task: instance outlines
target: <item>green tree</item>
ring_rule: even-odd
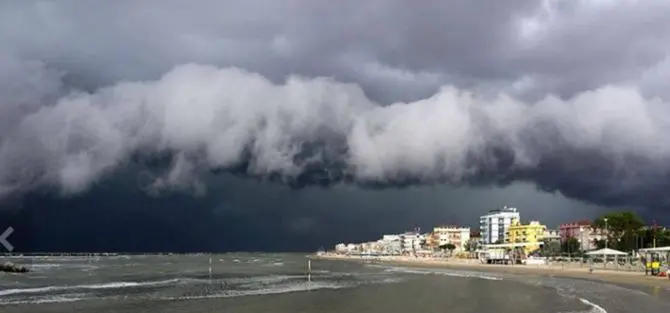
[[[543,256],[554,256],[560,254],[561,250],[561,243],[557,241],[550,241],[543,246],[540,251]]]
[[[446,243],[448,244],[440,245],[440,248],[444,250],[448,250],[451,256],[453,253],[453,252],[456,248],[456,246],[455,245],[451,243]]]
[[[597,249],[601,249],[605,248],[605,240],[600,240],[594,239],[593,242],[596,248]],[[608,243],[608,247],[611,248],[612,248],[612,245],[610,240]]]
[[[644,220],[634,212],[630,211],[624,211],[622,212],[614,212],[605,214],[594,221],[592,226],[594,230],[604,231],[607,229],[605,234],[608,240],[608,247],[624,251],[635,250],[640,229],[645,226]],[[598,241],[596,243],[598,247],[604,246],[604,242]],[[604,222],[606,218],[608,222]]]
[[[657,247],[670,246],[670,230],[666,229],[661,229],[663,230],[658,230],[656,236],[656,245]]]
[[[561,244],[560,248],[561,252],[565,253],[574,254],[581,252],[581,249],[579,241],[575,238],[574,237],[570,237],[562,243]]]
[[[651,227],[650,227],[639,230],[636,235],[636,248],[650,248],[654,246],[654,239],[655,241],[656,247],[670,246],[670,230],[662,228],[655,229]]]

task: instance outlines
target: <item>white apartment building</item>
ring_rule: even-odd
[[[425,241],[425,235],[415,232],[407,232],[400,235],[401,249],[402,253],[408,253],[412,254],[422,249],[422,245]]]
[[[579,233],[575,237],[579,244],[579,248],[583,251],[589,251],[597,249],[596,241],[604,240],[606,236],[604,230],[598,229],[600,230],[595,230],[588,226],[580,226]]]
[[[402,241],[400,235],[384,235],[379,241],[382,247],[382,251],[381,252],[385,254],[398,255],[402,253]]]
[[[437,234],[438,242],[438,246],[443,246],[450,243],[456,246],[455,252],[461,252],[466,250],[466,246],[470,238],[470,227],[443,226],[433,228],[433,233]]]
[[[346,244],[342,243],[335,245],[335,252],[338,253],[343,253],[347,252],[347,248]]]
[[[490,210],[487,214],[480,217],[480,231],[481,237],[480,242],[483,244],[493,244],[497,242],[505,242],[505,234],[511,224],[513,219],[520,219],[520,215],[517,208],[514,208],[505,206],[501,209]]]

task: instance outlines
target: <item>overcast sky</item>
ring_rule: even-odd
[[[209,249],[232,250],[311,249],[316,243],[328,245],[337,240],[369,239],[381,233],[437,223],[476,224],[476,217],[491,208],[507,204],[518,206],[526,217],[546,220],[550,225],[596,215],[609,209],[634,208],[646,218],[669,222],[670,183],[670,1],[561,0],[457,1],[346,0],[190,1],[39,1],[15,0],[0,3],[0,202],[3,208],[21,208],[32,215],[33,246],[51,249]],[[156,237],[134,245],[122,240],[106,243],[131,214],[137,226],[127,228],[129,239],[143,231],[174,237],[200,224],[200,236],[171,246]],[[192,242],[223,235],[250,238],[236,246],[211,243],[194,246]],[[264,230],[279,233],[272,243],[246,235]]]

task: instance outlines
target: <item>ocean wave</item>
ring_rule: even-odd
[[[17,288],[0,290],[0,297],[13,295],[34,294],[49,293],[76,290],[95,290],[118,289],[134,287],[157,286],[171,284],[184,284],[191,285],[217,283],[237,284],[237,288],[246,288],[248,289],[261,288],[268,285],[279,284],[287,282],[301,280],[306,281],[306,275],[268,275],[266,276],[253,276],[233,278],[215,279],[188,277],[180,277],[163,280],[134,282],[130,281],[112,282],[93,284],[49,286],[26,288]]]
[[[89,299],[86,294],[70,294],[66,295],[57,295],[41,297],[34,299],[27,299],[4,301],[0,301],[0,305],[9,305],[32,304],[44,304],[63,303],[76,302],[84,300]]]
[[[63,267],[63,264],[57,263],[32,263],[34,264],[30,264],[29,266],[31,270],[47,270],[52,269],[59,268]]]
[[[223,298],[284,293],[323,289],[337,289],[370,284],[378,284],[395,283],[401,281],[401,277],[389,277],[380,273],[367,275],[354,275],[347,273],[321,271],[321,274],[312,275],[312,281],[308,283],[308,275],[302,273],[278,275],[277,274],[267,275],[231,277],[214,277],[210,278],[200,276],[190,277],[186,275],[163,280],[121,281],[90,284],[43,286],[26,287],[0,290],[0,305],[19,304],[39,304],[84,301],[110,296],[115,297],[126,296],[139,299],[149,296],[151,300],[162,299],[158,294],[152,293],[137,292],[131,289],[127,292],[121,289],[128,288],[135,288],[149,286],[168,287],[167,292],[182,289],[186,292],[195,292],[194,295],[186,295],[179,297],[166,297],[165,300]],[[112,290],[112,293],[100,294],[95,290]]]
[[[261,289],[243,290],[227,290],[222,292],[204,295],[171,297],[163,297],[161,300],[173,301],[178,300],[192,300],[211,299],[224,298],[265,295],[298,292],[303,292],[312,290],[327,289],[339,289],[353,286],[350,284],[322,282],[311,282],[313,283],[304,282],[302,283],[297,283],[286,285],[271,286],[271,287]]]
[[[25,265],[33,271],[41,271],[64,270],[73,270],[71,269],[89,271],[98,269],[102,266],[99,265],[82,263],[79,264],[75,263],[31,263]]]
[[[604,308],[588,300],[583,298],[579,298],[580,301],[585,304],[590,306],[590,308],[588,311],[576,312],[574,313],[608,313]]]
[[[11,289],[0,290],[0,297],[5,296],[21,294],[31,294],[52,292],[56,291],[79,290],[91,290],[112,289],[116,289],[132,287],[153,286],[174,283],[178,281],[178,279],[169,279],[169,280],[135,282],[113,282],[97,284],[74,285],[52,286]]]
[[[296,280],[300,279],[307,280],[306,275],[265,275],[261,276],[252,276],[238,277],[216,278],[208,279],[210,278],[182,277],[176,279],[181,283],[186,284],[225,283],[242,285],[245,284],[268,284],[279,283],[285,281]]]
[[[47,286],[41,287],[8,289],[0,290],[0,305],[29,304],[40,304],[74,302],[100,298],[86,293],[54,294],[60,292],[90,290],[103,290],[150,286],[156,286],[172,284],[195,285],[202,285],[214,283],[230,283],[238,285],[232,290],[225,291],[223,295],[227,297],[262,294],[267,290],[272,293],[280,293],[286,285],[307,285],[306,279],[302,283],[295,280],[305,279],[305,276],[295,275],[272,275],[267,276],[214,279],[183,277],[164,280],[133,282],[113,282],[97,284],[57,286]],[[322,283],[314,283],[310,288],[316,289],[329,288]],[[222,295],[214,295],[218,298]],[[10,297],[5,299],[2,297]]]
[[[401,267],[390,267],[385,269],[386,272],[395,272],[413,274],[418,274],[429,275],[427,274],[455,277],[477,278],[479,279],[499,281],[504,279],[501,277],[499,277],[476,272],[456,271],[425,269],[417,269]]]
[[[368,279],[358,280],[344,280],[332,281],[332,279],[350,275],[337,275],[339,272],[325,277],[317,278],[318,280],[307,281],[307,275],[277,275],[231,278],[224,279],[223,282],[234,284],[230,289],[208,294],[198,295],[189,295],[177,297],[166,297],[160,299],[167,300],[189,300],[251,296],[307,291],[311,290],[351,288],[359,285],[396,283],[403,280],[398,277],[372,277]],[[190,279],[182,281],[190,283],[198,283],[211,282],[218,283],[219,281],[210,281],[206,279]]]

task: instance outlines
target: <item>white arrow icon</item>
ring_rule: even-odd
[[[13,245],[8,241],[8,237],[15,231],[12,227],[8,227],[0,236],[0,245],[2,245],[7,251],[12,252],[14,249]]]

